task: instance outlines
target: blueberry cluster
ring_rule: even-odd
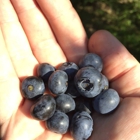
[[[21,87],[22,95],[27,99],[32,100],[36,100],[36,103],[32,106],[30,111],[33,118],[45,122],[45,126],[51,131],[57,133],[64,134],[69,131],[70,131],[72,137],[76,140],[85,140],[90,137],[93,130],[93,120],[91,114],[94,110],[101,114],[106,114],[111,112],[116,109],[120,101],[120,98],[116,90],[109,88],[109,83],[107,77],[101,73],[103,67],[103,63],[101,58],[97,54],[91,53],[87,53],[81,60],[78,65],[72,62],[66,62],[62,64],[56,69],[51,65],[47,63],[43,63],[38,65],[37,72],[37,76],[30,76],[23,80]],[[44,94],[46,89],[50,90],[50,94]]]

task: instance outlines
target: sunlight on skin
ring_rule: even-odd
[[[36,7],[35,3],[34,3],[30,1],[18,0],[12,0],[14,6],[19,18],[22,25],[27,36],[33,52],[39,63],[48,62],[54,66],[58,65],[58,64],[66,61],[65,55],[64,54],[56,40],[56,39],[51,29],[49,24],[45,18],[44,15],[42,15],[41,11]],[[25,6],[28,5],[28,8]],[[28,20],[31,19],[33,20]],[[22,6],[21,4],[22,2]]]
[[[1,90],[0,99],[0,125],[2,125],[2,137],[6,140],[49,140],[72,140],[69,134],[65,134],[64,136],[48,131],[43,122],[32,119],[29,111],[33,103],[28,100],[23,100],[20,91],[20,83],[24,77],[31,75],[36,74],[36,66],[42,62],[47,62],[55,66],[67,60],[71,61],[78,62],[81,57],[89,51],[99,54],[102,58],[104,63],[104,68],[103,73],[109,78],[111,86],[118,91],[121,96],[124,97],[116,111],[110,115],[103,116],[93,112],[94,126],[94,130],[90,140],[124,140],[135,140],[140,139],[140,134],[139,130],[140,126],[139,120],[140,114],[139,100],[140,90],[139,86],[140,80],[140,65],[136,60],[116,38],[106,31],[99,31],[93,34],[89,41],[88,48],[87,47],[87,37],[81,22],[77,14],[73,8],[69,0],[62,0],[61,2],[58,0],[37,0],[37,2],[30,0],[6,0],[0,0],[0,64],[1,68],[0,79],[0,92]],[[132,97],[125,98],[130,95]]]
[[[19,94],[19,81],[13,67],[10,59],[8,55],[8,53],[5,47],[4,40],[2,36],[2,32],[0,30],[0,66],[1,64],[0,72],[1,70],[0,75],[0,108],[1,115],[0,118],[0,124],[4,123],[12,114],[18,107],[22,99],[21,94]],[[15,104],[12,103],[14,102]],[[8,111],[8,115],[7,113]],[[3,107],[5,108],[2,108]]]
[[[58,0],[51,1],[53,0],[46,0],[48,1],[41,0],[37,0],[40,6],[48,20],[61,47],[67,57],[69,61],[76,62],[78,62],[81,57],[87,52],[87,48],[84,46],[87,46],[87,39],[84,28],[83,28],[82,24],[79,24],[79,22],[81,22],[79,17],[76,12],[73,8],[71,3],[67,0],[61,0],[61,4]],[[52,11],[53,8],[53,13]]]

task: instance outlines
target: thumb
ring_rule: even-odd
[[[88,47],[90,52],[93,52],[99,55],[103,60],[104,65],[103,72],[106,75],[110,82],[110,86],[118,91],[122,97],[131,96],[140,96],[140,65],[139,63],[128,51],[112,34],[107,31],[103,30],[99,30],[92,35],[89,41]]]

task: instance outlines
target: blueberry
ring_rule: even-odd
[[[35,99],[43,95],[45,91],[45,87],[44,83],[42,79],[34,76],[30,76],[26,78],[25,78],[22,83],[21,86],[21,90],[22,94],[25,98],[30,99],[30,100]]]
[[[67,72],[65,72],[61,70],[55,70],[57,71],[53,72],[49,78],[48,83],[48,87],[51,92],[55,95],[57,96],[61,94],[64,94],[67,89],[68,85],[68,77],[66,73]]]
[[[80,68],[88,66],[92,66],[93,67],[101,72],[103,68],[103,64],[102,60],[100,56],[94,53],[88,53],[80,60],[79,65]]]
[[[56,97],[56,109],[61,111],[65,113],[67,113],[75,109],[75,103],[74,99],[70,96],[66,94],[63,94]]]
[[[61,134],[65,134],[68,130],[69,124],[69,120],[68,116],[64,113],[60,111],[56,110],[58,111],[55,111],[54,115],[49,119],[45,122],[46,126],[50,131]]]
[[[109,82],[106,76],[102,74],[102,91],[108,89],[109,87]]]
[[[80,96],[81,95],[77,90],[73,81],[69,81],[71,82],[68,82],[68,87],[65,93],[66,94],[70,95],[72,98],[75,98]]]
[[[54,114],[56,107],[56,103],[54,97],[53,97],[50,95],[43,95],[31,108],[30,113],[31,111],[31,116],[36,119],[38,120],[42,120],[43,121],[49,119]]]
[[[74,77],[78,70],[79,69],[77,65],[73,62],[64,62],[66,63],[62,63],[59,67],[58,69],[61,70],[65,71],[67,73],[69,81],[71,81],[75,78]]]
[[[77,89],[82,96],[90,98],[94,97],[99,94],[102,90],[103,86],[102,85],[102,75],[99,71],[92,67],[86,67],[79,69],[79,70],[75,76],[74,82]]]
[[[42,78],[45,84],[46,83],[47,83],[50,76],[55,70],[55,68],[51,65],[47,63],[43,63],[39,64],[37,68],[37,72],[38,76]]]
[[[83,111],[81,112],[79,112],[75,113],[72,119],[70,128],[70,132],[72,136],[74,139],[75,140],[85,140],[89,138],[90,137],[93,130],[93,120],[89,114],[87,112]]]
[[[92,103],[92,99],[90,98],[86,98],[81,96],[75,99],[76,108],[75,106],[75,109],[77,111],[85,111],[90,114],[91,114],[93,110]]]
[[[112,89],[110,89],[110,88],[102,92],[97,96],[95,98],[93,101],[93,106],[94,110],[102,114],[106,114],[111,112],[116,109],[116,108],[118,105],[120,101],[120,98],[116,90]]]

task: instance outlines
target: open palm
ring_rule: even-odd
[[[103,73],[109,78],[111,87],[117,90],[122,98],[122,100],[119,106],[115,112],[109,115],[102,116],[93,112],[94,126],[94,130],[90,140],[135,140],[140,139],[140,120],[139,122],[140,114],[140,106],[139,104],[140,100],[139,95],[140,97],[140,68],[139,64],[136,60],[125,48],[120,42],[107,31],[97,31],[90,39],[88,44],[88,42],[85,31],[77,14],[73,8],[69,0],[13,0],[0,0],[0,75],[0,115],[1,135],[4,140],[68,140],[72,140],[69,134],[62,135],[51,132],[46,129],[45,128],[43,123],[31,118],[29,111],[33,102],[23,99],[20,92],[20,82],[27,76],[36,74],[36,66],[40,63],[47,62],[56,67],[59,64],[66,61],[78,62],[83,55],[87,53],[87,51],[98,53],[102,57],[104,64],[104,68]]]

